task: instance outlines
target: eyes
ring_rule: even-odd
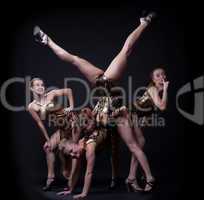
[[[44,87],[44,84],[37,84],[34,86],[39,87]]]
[[[36,80],[35,82],[34,80],[33,86],[39,88],[39,87],[43,87],[44,88],[45,87],[44,82],[40,80]]]
[[[163,72],[159,72],[161,73],[156,73],[155,76],[155,78],[160,78],[161,77],[165,79],[166,77],[165,73]]]

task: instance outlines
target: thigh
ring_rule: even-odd
[[[135,142],[135,139],[132,128],[129,123],[129,119],[128,121],[127,117],[117,117],[116,121],[117,125],[117,129],[118,133],[121,137],[123,141],[127,144],[131,144]]]
[[[127,66],[127,58],[126,54],[122,51],[119,52],[119,53],[113,60],[108,67],[104,73],[105,76],[110,79],[116,81],[120,80],[119,79],[122,75]]]
[[[57,130],[50,138],[49,142],[51,147],[51,150],[57,149],[56,148],[60,143],[60,138],[61,140],[60,135],[60,130]]]

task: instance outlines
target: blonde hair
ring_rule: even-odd
[[[35,78],[31,79],[30,84],[30,88],[34,87],[33,86],[34,81],[39,80],[43,81],[44,83],[44,80],[43,79],[38,77],[33,77]]]

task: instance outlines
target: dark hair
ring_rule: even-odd
[[[155,71],[159,69],[164,70],[162,71],[166,71],[161,67],[158,67],[154,69],[150,72],[149,78],[150,76],[150,81],[148,85],[148,87],[153,86],[154,86],[153,77]]]
[[[34,81],[39,80],[43,81],[44,83],[44,80],[42,78],[36,77],[34,78],[30,81],[30,87],[34,87],[33,86]]]
[[[80,113],[81,115],[86,116],[84,117],[91,119],[89,118],[93,118],[93,115],[91,109],[87,107],[84,108],[83,107]]]

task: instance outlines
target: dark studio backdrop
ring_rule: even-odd
[[[120,84],[127,89],[128,75],[133,77],[133,89],[147,85],[149,80],[149,74],[154,67],[161,66],[166,70],[168,79],[170,81],[168,107],[167,111],[160,116],[165,117],[166,126],[162,128],[145,128],[144,133],[146,140],[145,151],[149,160],[152,171],[158,181],[160,193],[156,194],[155,199],[177,199],[183,183],[184,157],[184,138],[188,135],[186,130],[194,130],[194,134],[201,132],[201,127],[186,119],[176,110],[176,93],[183,85],[202,75],[202,71],[193,59],[195,55],[191,47],[195,45],[189,38],[193,37],[196,41],[195,33],[190,29],[188,24],[193,24],[188,10],[179,10],[171,2],[164,5],[159,2],[148,4],[136,2],[119,4],[112,7],[106,6],[84,7],[46,6],[39,7],[35,5],[32,9],[19,9],[12,19],[8,19],[9,23],[5,23],[2,39],[5,46],[2,56],[7,60],[8,73],[4,76],[4,80],[13,77],[23,77],[27,76],[43,78],[47,86],[55,86],[62,89],[64,77],[77,77],[84,78],[75,67],[60,60],[47,48],[35,43],[32,34],[33,27],[37,24],[60,45],[67,50],[88,60],[102,69],[106,68],[121,48],[127,36],[139,23],[139,17],[144,9],[158,11],[158,18],[149,26],[140,39],[129,59],[128,67],[122,78]],[[7,175],[4,181],[5,191],[11,186],[17,199],[38,199],[45,198],[38,192],[46,177],[46,168],[45,155],[42,148],[43,143],[39,130],[30,116],[27,112],[11,112],[3,109],[8,115],[8,120],[4,123],[7,127],[5,134],[5,144],[1,146],[5,154],[3,160],[3,170]],[[100,153],[97,158],[92,188],[100,184],[105,188],[111,176],[109,157],[106,151]],[[25,84],[18,83],[9,87],[8,100],[13,105],[25,105]],[[120,175],[123,179],[128,175],[130,156],[126,146],[121,142],[120,147]],[[69,85],[73,89],[76,105],[81,104],[85,97],[85,90],[80,84],[74,83]],[[188,94],[181,99],[183,109],[193,112],[193,94]],[[61,176],[57,167],[57,176]]]

